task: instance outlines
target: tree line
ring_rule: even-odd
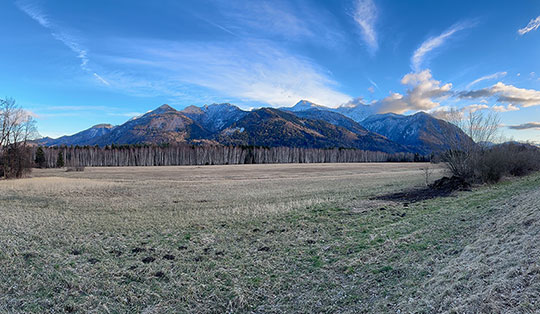
[[[429,157],[421,156],[417,154],[407,153],[388,154],[388,153],[343,148],[321,149],[282,147],[225,146],[221,145],[178,145],[114,145],[102,147],[96,146],[72,146],[50,147],[38,147],[33,149],[33,157],[37,166],[46,168],[71,167],[143,166],[206,165],[251,164],[289,163],[339,163],[362,162],[400,162],[429,161]]]

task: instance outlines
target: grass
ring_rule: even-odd
[[[538,246],[540,179],[538,175],[460,193],[455,197],[429,200],[411,204],[368,200],[372,196],[421,185],[424,180],[421,164],[340,164],[336,165],[264,165],[140,168],[87,168],[84,173],[69,173],[52,170],[37,171],[31,179],[0,182],[0,289],[0,311],[49,312],[55,311],[136,312],[333,312],[532,312],[539,310],[540,275]]]

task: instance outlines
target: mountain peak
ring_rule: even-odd
[[[290,111],[302,111],[311,109],[315,108],[324,109],[329,109],[323,106],[306,100],[301,100],[292,107],[286,109]]]
[[[183,113],[200,114],[204,113],[203,112],[200,107],[198,107],[194,105],[190,105],[182,110]]]
[[[167,104],[164,104],[152,111],[152,113],[163,113],[172,111],[176,111],[176,110]]]

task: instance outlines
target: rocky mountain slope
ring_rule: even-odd
[[[198,139],[206,139],[210,137],[212,133],[197,122],[171,107],[167,105],[163,105],[155,110],[147,113],[140,117],[131,120],[115,128],[109,133],[94,140],[94,144],[101,145],[117,144],[164,143],[172,143],[191,142]]]
[[[432,152],[448,150],[450,147],[449,142],[470,144],[472,141],[463,131],[456,126],[443,120],[437,119],[426,113],[420,112],[413,115],[407,116],[390,113],[374,115],[369,117],[361,122],[360,124],[370,131],[380,134],[395,142],[405,146],[414,151],[424,154],[428,154]]]
[[[218,141],[225,144],[267,146],[285,146],[317,148],[343,147],[377,151],[382,151],[391,153],[408,151],[406,148],[389,140],[382,136],[370,132],[360,127],[350,129],[327,122],[321,119],[310,119],[300,117],[292,113],[270,108],[263,108],[249,112],[246,116],[222,131],[218,137]]]
[[[348,104],[333,108],[320,105],[314,103],[306,100],[301,100],[296,104],[292,107],[284,107],[279,109],[293,112],[297,112],[304,111],[312,109],[317,109],[322,111],[335,112],[345,116],[357,122],[359,122],[363,120],[369,116],[374,114],[373,108],[371,106],[362,104]]]

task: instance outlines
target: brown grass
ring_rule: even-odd
[[[540,186],[539,176],[459,194],[453,198],[431,200],[410,204],[369,200],[372,196],[423,185],[425,180],[420,164],[311,164],[307,165],[258,165],[142,168],[86,168],[84,172],[65,172],[53,169],[36,171],[33,178],[14,181],[0,181],[0,289],[0,311],[48,312],[57,311],[130,312],[166,313],[171,312],[302,312],[323,311],[328,312],[465,311],[514,309],[515,303],[505,303],[500,295],[483,293],[486,284],[475,277],[484,255],[501,261],[486,278],[510,290],[514,299],[526,300],[523,311],[539,309],[531,294],[539,285],[534,265],[521,272],[511,271],[505,260],[522,266],[539,257],[535,237],[538,227],[530,192]],[[451,285],[460,273],[473,279],[469,286],[474,293],[464,293]],[[524,241],[516,252],[530,252],[526,259],[508,255],[516,243],[511,241]],[[523,207],[504,207],[510,196],[522,199]],[[515,221],[514,229],[526,222],[527,226],[513,234],[503,222]],[[531,288],[515,288],[508,274],[517,282],[527,279]],[[508,250],[492,250],[496,240],[502,242]],[[490,222],[496,223],[498,237],[489,233]],[[493,307],[480,307],[480,300],[486,300]],[[432,178],[442,175],[439,168]]]

